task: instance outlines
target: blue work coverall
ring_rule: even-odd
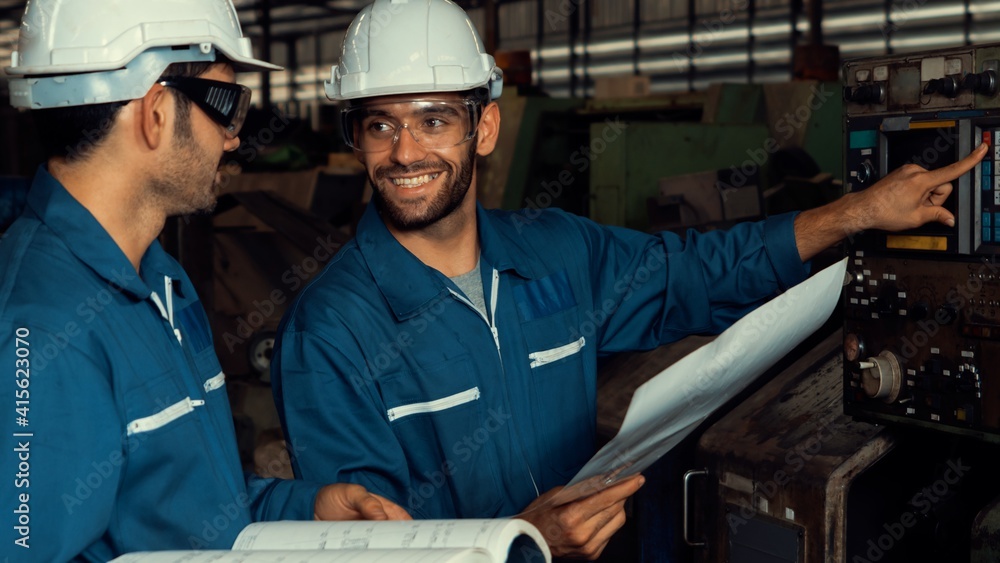
[[[354,482],[394,500],[418,518],[493,517],[517,514],[541,493],[567,482],[595,452],[597,358],[614,352],[650,349],[694,333],[718,333],[778,292],[803,280],[808,272],[797,251],[791,214],[706,234],[689,233],[685,241],[671,233],[655,235],[606,226],[556,210],[477,211],[486,316],[474,308],[451,280],[424,264],[395,240],[371,205],[359,224],[358,234],[300,296],[283,321],[272,365],[272,386],[287,437],[303,452],[294,461],[298,478]]]
[[[43,168],[38,171],[25,212],[0,243],[0,355],[3,422],[0,499],[2,540],[0,560],[23,561],[109,560],[122,553],[141,550],[230,548],[239,531],[253,520],[312,519],[318,487],[309,483],[246,478],[241,469],[224,377],[214,351],[206,315],[187,276],[156,242],[147,250],[138,273],[99,222]]]

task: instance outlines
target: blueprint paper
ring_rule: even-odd
[[[846,258],[782,294],[744,317],[711,342],[688,355],[636,389],[618,435],[596,454],[551,502],[558,505],[591,495],[645,469],[686,437],[713,412],[739,393],[771,366],[819,328],[831,315],[840,298],[848,262]]]

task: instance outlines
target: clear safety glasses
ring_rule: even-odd
[[[251,91],[248,87],[233,83],[190,77],[178,77],[161,80],[160,84],[174,89],[182,93],[201,109],[212,119],[224,127],[228,138],[232,139],[237,137],[245,121],[251,100]]]
[[[389,151],[398,141],[405,128],[416,142],[427,149],[445,149],[457,146],[473,138],[479,123],[481,101],[466,99],[462,100],[417,100],[394,103],[360,105],[346,109],[342,114],[345,143],[353,149],[368,153]]]

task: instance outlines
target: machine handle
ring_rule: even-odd
[[[708,476],[708,469],[690,470],[686,472],[684,476],[683,495],[683,536],[685,543],[690,546],[695,547],[703,547],[707,544],[703,541],[699,542],[695,542],[689,539],[689,515],[690,511],[689,502],[689,487],[690,479],[695,476]]]

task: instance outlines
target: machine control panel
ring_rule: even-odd
[[[951,430],[963,430],[972,433],[1000,433],[1000,379],[996,371],[1000,364],[1000,265],[991,261],[942,263],[937,261],[912,259],[900,261],[855,249],[849,267],[852,275],[845,297],[845,408],[851,414],[905,424],[928,425]]]
[[[1000,43],[938,51],[917,55],[894,55],[847,61],[844,67],[845,179],[849,191],[863,191],[907,163],[934,170],[958,161],[982,143],[990,146],[987,156],[975,169],[956,180],[944,206],[957,218],[953,227],[935,223],[901,233],[869,231],[852,238],[848,245],[850,275],[844,298],[844,401],[847,414],[877,422],[931,428],[1000,443],[1000,260],[1000,86]]]

